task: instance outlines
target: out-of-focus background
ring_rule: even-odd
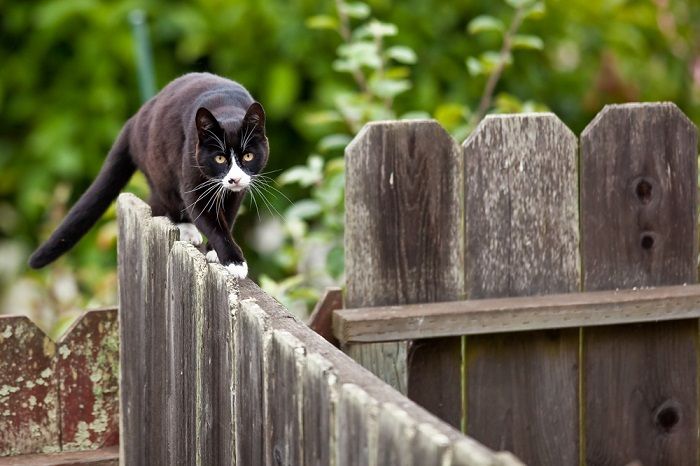
[[[203,0],[196,2],[156,0],[55,0],[0,2],[0,313],[25,313],[56,338],[83,308],[116,303],[116,221],[113,207],[73,251],[43,271],[30,271],[25,264],[30,252],[46,237],[92,180],[124,121],[139,108],[143,98],[176,77],[190,71],[209,71],[240,81],[266,107],[271,154],[267,170],[277,183],[268,189],[267,202],[247,203],[234,233],[245,248],[252,277],[298,315],[305,315],[326,285],[343,284],[343,148],[366,121],[390,118],[436,117],[461,143],[485,112],[553,111],[577,134],[606,103],[670,100],[700,125],[700,2],[693,0],[463,0],[370,0],[364,3],[342,0]],[[127,189],[145,198],[145,180],[137,174]]]

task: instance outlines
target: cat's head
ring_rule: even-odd
[[[265,133],[265,113],[260,103],[254,102],[249,107],[240,122],[224,125],[220,123],[208,109],[202,107],[197,110],[195,121],[198,136],[197,155],[197,164],[201,171],[209,178],[219,180],[224,187],[235,192],[242,191],[250,185],[255,175],[262,171],[267,162],[269,151],[268,143]]]

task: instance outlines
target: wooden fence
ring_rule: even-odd
[[[73,454],[62,454],[43,456],[28,455],[35,453],[75,452],[117,445],[119,439],[118,404],[118,362],[119,346],[116,308],[90,311],[82,315],[56,344],[25,316],[0,316],[0,464],[60,464],[66,458],[79,458]],[[104,449],[101,453],[89,456],[103,460],[105,464],[116,464],[117,454],[111,449]]]
[[[519,464],[509,453],[495,453],[461,434],[388,386],[296,319],[249,280],[238,281],[230,277],[219,264],[209,264],[193,245],[177,241],[179,231],[164,218],[152,218],[148,206],[133,196],[125,193],[118,200],[121,358],[121,459],[125,465],[197,464],[212,465],[388,465],[443,466],[447,465],[504,466]]]
[[[554,114],[488,116],[461,146],[433,121],[385,122],[367,125],[346,150],[346,307],[360,309],[335,312],[335,334],[350,355],[418,403],[490,448],[509,450],[531,465],[699,465],[698,382],[698,317],[700,313],[700,288],[688,286],[697,282],[697,129],[674,104],[663,103],[606,106],[578,139]],[[656,290],[632,291],[636,288],[681,285]],[[552,294],[558,296],[514,299],[493,299]]]

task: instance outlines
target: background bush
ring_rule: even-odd
[[[388,117],[433,116],[461,140],[470,130],[489,75],[498,64],[504,34],[522,4],[535,9],[519,29],[516,47],[506,56],[508,64],[496,86],[490,111],[514,112],[550,108],[577,134],[607,102],[674,100],[696,123],[700,123],[700,4],[692,0],[551,0],[542,4],[526,1],[374,0],[361,4],[328,0],[148,1],[48,0],[29,2],[0,2],[0,312],[24,312],[57,335],[83,307],[116,302],[114,210],[69,254],[43,272],[28,271],[25,265],[28,254],[53,228],[93,178],[121,125],[140,105],[133,39],[128,17],[135,8],[144,9],[149,27],[158,88],[187,71],[210,71],[242,82],[264,105],[268,114],[268,133],[272,150],[269,168],[286,197],[270,191],[270,209],[249,207],[239,220],[237,235],[246,246],[252,276],[301,315],[325,285],[342,281],[343,147],[363,121]],[[359,40],[376,44],[377,24],[385,28],[377,48],[351,45]],[[128,188],[145,197],[145,182],[137,175]],[[337,8],[343,9],[350,36],[337,33],[344,21]],[[369,81],[366,90],[356,81],[358,68]],[[380,71],[372,53],[384,60]]]

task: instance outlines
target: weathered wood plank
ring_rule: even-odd
[[[266,456],[266,464],[275,465],[303,465],[302,414],[303,385],[300,376],[305,350],[301,342],[286,331],[274,330],[265,345],[266,359],[266,368],[265,450]]]
[[[266,314],[257,306],[242,295],[235,328],[235,369],[238,391],[235,403],[235,444],[237,465],[248,465],[265,464],[264,437],[263,425],[265,418],[264,408],[265,380],[264,374],[265,356],[263,340],[270,332]]]
[[[126,193],[119,196],[117,204],[119,225],[118,248],[119,292],[120,360],[120,455],[126,465],[143,465],[148,464],[146,456],[148,448],[146,441],[148,437],[145,418],[147,412],[145,379],[147,378],[145,340],[147,311],[145,304],[147,297],[147,277],[145,266],[148,251],[145,236],[151,221],[151,209],[133,194]]]
[[[201,393],[202,375],[200,363],[202,354],[202,327],[204,307],[204,291],[208,268],[205,257],[190,243],[176,242],[169,255],[167,265],[167,291],[169,298],[166,317],[168,322],[167,349],[170,360],[167,375],[167,386],[168,464],[202,464],[202,434],[200,421],[202,417]]]
[[[146,282],[146,294],[144,304],[144,341],[143,348],[145,352],[145,405],[149,407],[144,418],[146,432],[145,445],[147,445],[144,457],[145,464],[165,464],[167,457],[167,399],[166,386],[168,361],[167,338],[167,324],[166,313],[168,298],[166,294],[167,266],[168,255],[174,242],[179,239],[179,230],[166,217],[153,217],[143,234],[146,247],[144,278]]]
[[[201,438],[200,444],[202,464],[209,465],[229,465],[235,463],[234,414],[234,399],[239,388],[234,373],[234,321],[238,306],[237,289],[235,279],[218,264],[209,264],[209,273],[205,279],[204,302],[201,327],[201,355],[198,362],[200,378],[198,402],[200,407],[198,421]]]
[[[581,138],[581,197],[583,273],[585,290],[594,290],[692,283],[697,282],[697,129],[674,104],[631,104],[607,106],[584,131]],[[645,464],[692,465],[698,462],[698,398],[697,365],[698,335],[697,320],[609,328],[587,329],[584,334],[585,459],[588,464],[624,464],[635,460]]]
[[[472,299],[570,292],[578,290],[580,282],[578,244],[577,142],[570,130],[553,114],[488,116],[464,144],[465,160],[465,210],[466,232],[465,259],[467,296]],[[528,464],[572,465],[579,463],[577,390],[578,331],[550,331],[491,336],[473,336],[468,338],[466,367],[467,379],[467,432],[489,447],[511,450]]]
[[[330,465],[334,446],[331,442],[334,440],[332,436],[333,420],[337,402],[337,377],[333,365],[325,358],[318,354],[312,354],[307,357],[303,366],[303,375],[301,379],[303,386],[302,390],[303,452],[303,466],[323,466]]]
[[[78,318],[57,344],[56,371],[59,384],[61,442],[63,451],[89,450],[117,445],[119,441],[118,379],[119,375],[119,330],[117,320],[118,309],[90,310]]]
[[[112,446],[89,451],[71,452],[65,452],[49,454],[38,454],[24,455],[9,457],[0,457],[0,466],[119,466],[119,446]]]
[[[495,453],[461,433],[397,392],[336,348],[331,346],[320,336],[290,315],[279,303],[263,292],[250,280],[240,281],[241,308],[237,324],[244,318],[253,318],[266,327],[288,332],[305,344],[306,354],[304,374],[321,373],[326,377],[330,391],[330,414],[324,410],[322,416],[331,415],[329,447],[332,461],[319,464],[344,465],[348,464],[361,465],[374,464],[369,460],[377,457],[379,411],[384,404],[390,404],[405,412],[410,418],[410,425],[416,424],[414,437],[409,436],[413,430],[409,429],[405,438],[394,437],[411,448],[415,465],[429,465],[444,453],[444,464],[479,466],[512,466],[521,464],[507,454]],[[313,450],[305,448],[310,440],[305,434],[317,428],[318,415],[308,414],[315,411],[305,405],[303,414],[305,455]],[[304,403],[313,404],[312,391],[307,389],[310,384],[305,384]],[[308,371],[315,359],[320,367],[313,371]],[[324,407],[325,403],[318,403],[319,407]],[[245,354],[258,354],[254,351]],[[243,331],[238,327],[237,332]]]
[[[61,450],[58,417],[58,391],[54,356],[56,349],[54,342],[47,336],[30,320],[25,316],[0,316],[0,456],[15,455],[39,452],[47,453]]]
[[[332,325],[333,311],[343,308],[343,297],[341,288],[337,287],[328,287],[310,315],[308,321],[308,326],[336,347],[339,343],[333,334]]]
[[[464,296],[462,205],[462,157],[459,145],[434,121],[410,121],[368,124],[346,149],[346,305],[353,307],[440,301],[458,299]],[[456,400],[455,410],[460,411],[460,385],[447,385],[454,382],[452,375],[446,376],[441,371],[459,372],[461,354],[452,352],[454,345],[448,343],[442,365],[424,365],[408,379],[406,366],[407,343],[389,343],[349,349],[349,353],[364,365],[410,397],[419,399],[429,411],[444,414],[442,400],[433,406],[433,394],[440,392],[439,400],[447,399]],[[420,361],[421,346],[412,350],[412,361]],[[431,393],[424,392],[429,384]]]
[[[700,285],[661,287],[575,293],[513,298],[501,298],[339,310],[334,313],[335,336],[344,344],[358,342],[377,342],[464,335],[470,335],[548,329],[597,326],[617,324],[665,321],[700,317]]]
[[[360,387],[354,384],[345,384],[340,388],[335,430],[336,434],[336,454],[335,465],[340,466],[359,466],[369,464],[371,452],[376,452],[377,444],[377,434],[376,419],[378,408],[377,402],[373,399]]]

